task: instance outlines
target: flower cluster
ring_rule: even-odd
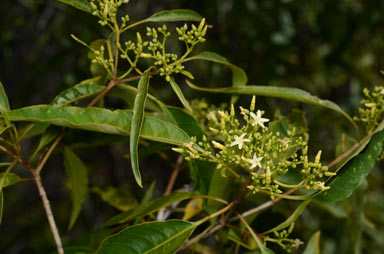
[[[379,124],[384,118],[384,87],[380,86],[376,86],[373,92],[370,92],[366,87],[363,92],[366,98],[361,100],[361,106],[359,110],[360,117],[354,117],[355,120],[363,122],[364,125],[368,134],[372,133]]]
[[[208,123],[212,117],[211,116],[215,115],[217,111],[223,111],[229,107],[226,103],[223,103],[218,106],[217,106],[213,104],[208,104],[206,100],[204,98],[202,99],[195,99],[191,101],[192,114],[199,124],[205,133],[210,136],[214,134],[209,130],[208,125],[210,124]]]
[[[240,170],[244,170],[249,173],[252,179],[252,183],[247,188],[255,193],[260,191],[268,194],[273,198],[277,195],[283,193],[282,188],[303,188],[309,190],[324,190],[327,188],[321,180],[325,176],[333,175],[333,173],[328,172],[328,168],[320,163],[321,152],[319,152],[314,161],[310,162],[307,155],[308,147],[306,136],[296,132],[295,126],[290,126],[288,130],[284,133],[275,130],[268,125],[270,120],[264,117],[264,112],[260,110],[255,110],[255,99],[253,98],[250,109],[240,108],[241,119],[237,119],[233,104],[230,111],[212,111],[207,114],[208,126],[211,132],[215,134],[213,140],[209,141],[205,136],[202,141],[197,142],[194,138],[192,142],[182,148],[175,148],[176,151],[186,154],[186,159],[196,159],[205,160],[217,163],[217,169],[222,171],[224,177],[228,171],[237,174]],[[299,172],[301,177],[296,183],[285,183],[280,178],[289,172],[289,170],[295,170]]]

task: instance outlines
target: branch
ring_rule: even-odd
[[[35,172],[34,175],[34,179],[38,189],[43,205],[45,209],[46,215],[49,222],[50,228],[54,238],[56,245],[58,253],[59,254],[64,254],[63,246],[60,237],[55,221],[50,204],[49,200],[48,199],[43,185],[40,176],[39,172]]]

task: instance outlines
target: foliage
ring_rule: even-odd
[[[91,77],[58,93],[50,105],[34,105],[12,109],[6,91],[0,82],[0,150],[2,154],[0,177],[0,223],[12,189],[31,181],[36,185],[48,222],[57,253],[280,253],[327,253],[327,237],[320,238],[320,231],[330,231],[340,237],[340,230],[329,228],[321,217],[352,218],[348,223],[354,244],[345,248],[347,252],[360,253],[363,247],[364,224],[365,204],[372,206],[365,183],[377,160],[383,158],[384,120],[384,87],[375,87],[373,92],[363,89],[366,98],[361,101],[360,116],[352,117],[337,104],[328,100],[322,100],[306,91],[292,87],[248,85],[247,73],[218,54],[208,51],[198,52],[199,46],[207,41],[209,20],[194,11],[182,9],[161,11],[134,23],[123,9],[128,0],[59,0],[97,18],[105,37],[88,39],[72,34],[73,39],[88,50]],[[339,113],[339,117],[350,122],[355,131],[348,128],[350,144],[344,138],[336,150],[340,152],[326,167],[321,151],[309,138],[316,126],[308,122],[304,111],[296,109],[285,115],[275,108],[256,105],[256,95],[315,105],[324,112],[331,111]],[[124,151],[132,169],[130,173],[131,186],[118,186],[103,179],[96,180],[93,146],[116,147],[117,142]],[[188,68],[195,60],[219,64],[232,70],[231,87],[222,88],[197,86],[188,80],[202,81]],[[57,216],[56,209],[52,209],[45,186],[52,180],[45,175],[49,168],[64,168],[72,204],[71,210],[65,209]],[[200,92],[231,95],[230,104],[213,105],[204,99],[190,101],[187,93],[179,85],[184,78],[190,88]],[[166,177],[167,187],[160,198],[155,192],[154,164],[159,157],[166,162],[159,175]],[[96,195],[116,209],[102,216],[103,224],[88,215],[99,213],[91,204]],[[183,108],[173,107],[159,95],[165,83]],[[274,37],[274,41],[282,43],[292,36],[289,29]],[[96,226],[78,234],[74,230],[87,220]],[[253,95],[249,108],[245,106],[239,95]],[[307,222],[317,215],[321,215],[315,226]],[[63,167],[53,159],[62,155]],[[170,166],[175,168],[167,175],[163,169]],[[365,131],[362,136],[357,122],[361,122]],[[372,226],[367,232],[373,237],[375,230]],[[178,53],[172,49],[176,46],[181,49]],[[48,249],[52,250],[53,243],[49,242]],[[64,232],[65,225],[72,232]],[[104,165],[104,170],[114,165]],[[177,190],[177,184],[184,187]]]

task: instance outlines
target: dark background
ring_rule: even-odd
[[[379,71],[384,68],[384,1],[376,0],[314,0],[302,1],[254,0],[166,1],[132,0],[123,9],[134,22],[159,11],[169,9],[192,9],[203,15],[213,27],[209,30],[206,43],[200,46],[197,51],[210,50],[227,57],[230,62],[243,68],[248,76],[249,84],[260,85],[274,85],[300,88],[320,97],[334,101],[350,114],[355,116],[363,88],[383,84],[383,77]],[[71,39],[70,34],[74,34],[88,43],[107,35],[107,31],[98,25],[95,17],[55,1],[33,0],[1,0],[0,5],[0,79],[9,97],[11,107],[16,108],[37,104],[48,104],[60,91],[92,76],[89,69],[88,50]],[[23,183],[5,191],[5,206],[3,222],[0,228],[0,253],[10,254],[23,253],[49,253],[53,245],[48,226],[33,183]],[[70,202],[59,155],[48,164],[43,177],[61,230],[67,243],[99,225],[109,216],[117,212],[91,194],[84,207],[84,212],[72,232],[66,232]],[[311,130],[311,142],[314,151],[322,148],[325,152],[325,160],[331,160],[334,152],[333,148],[344,130],[352,133],[351,127],[340,115],[312,106],[272,99],[258,98],[258,106],[263,109],[279,109],[286,114],[292,106],[306,110]],[[79,155],[87,162],[92,174],[91,185],[115,186],[128,189],[137,189],[130,178],[127,168],[128,161],[122,157],[128,151],[125,145],[117,144],[108,147],[79,150]],[[216,65],[200,63],[189,66],[199,86],[222,87],[231,85],[230,72]],[[171,168],[167,162],[154,155],[142,163],[161,171],[145,173],[147,184],[158,178],[156,190],[158,195],[164,190]],[[328,253],[349,253],[341,251],[349,243],[340,234],[348,235],[344,220],[335,220],[340,226],[337,231],[329,227],[329,237],[325,234],[323,244]],[[368,253],[381,253],[384,243],[374,240],[384,233],[377,231],[365,235]],[[169,104],[179,105],[168,88],[160,84],[156,87],[160,96]],[[210,96],[205,94],[209,102],[217,104],[229,98],[226,96]],[[374,174],[374,184],[381,193],[381,171],[377,169]],[[203,95],[184,87],[187,97],[191,99]],[[315,229],[318,223],[325,223],[323,219],[315,219],[308,215],[314,221],[311,229]],[[242,96],[240,103],[249,104],[249,97]],[[94,160],[90,154],[103,155],[102,160]],[[188,179],[187,172],[180,179]],[[135,191],[135,195],[140,196],[143,192]],[[384,199],[380,195],[374,200]]]

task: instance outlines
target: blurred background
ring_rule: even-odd
[[[192,9],[204,16],[213,27],[209,30],[206,43],[198,47],[197,51],[213,51],[225,57],[232,63],[244,69],[251,85],[272,85],[301,88],[323,99],[331,99],[352,115],[356,115],[363,88],[383,84],[383,75],[379,74],[384,67],[384,0],[309,0],[305,1],[283,0],[214,0],[207,1],[167,0],[131,0],[121,11],[130,15],[132,21],[140,20],[156,12],[169,9]],[[47,0],[1,0],[0,6],[0,79],[8,95],[12,109],[37,104],[47,104],[62,90],[92,76],[89,66],[88,50],[71,39],[70,33],[88,42],[108,36],[108,31],[99,25],[95,17],[55,1]],[[6,254],[18,254],[51,253],[53,244],[43,210],[33,183],[23,183],[6,190],[4,217],[0,230],[0,252]],[[44,177],[58,222],[66,242],[71,242],[103,222],[105,218],[116,213],[115,209],[106,205],[94,194],[86,202],[82,217],[71,232],[66,232],[70,200],[59,155],[47,167]],[[309,138],[315,152],[318,148],[324,150],[324,159],[330,161],[334,156],[334,148],[344,131],[354,135],[350,125],[339,115],[316,107],[268,98],[258,98],[257,103],[271,118],[276,108],[287,114],[292,107],[298,107],[306,111],[311,132]],[[122,157],[128,151],[125,143],[106,147],[78,151],[79,156],[86,160],[90,153],[103,155],[103,161],[86,161],[93,172],[91,181],[94,186],[114,186],[138,197],[143,194],[130,180],[131,174],[127,169],[128,161]],[[348,253],[348,225],[345,214],[334,212],[330,218],[326,213],[307,212],[304,216],[308,223],[300,229],[309,234],[302,236],[305,240],[322,225],[325,229],[322,244],[324,253]],[[376,221],[368,220],[364,235],[364,253],[383,253],[384,247],[384,219],[384,201],[382,185],[382,170],[376,168],[370,178],[370,193],[367,197],[368,214]],[[209,87],[223,87],[231,85],[230,72],[214,64],[198,62],[187,66],[196,78],[196,84]],[[147,184],[158,177],[156,189],[158,196],[162,193],[171,169],[168,162],[156,157],[149,157],[156,167],[167,173],[147,172],[146,177]],[[189,99],[205,96],[209,103],[218,104],[224,101],[228,102],[228,96],[214,96],[196,92],[182,86]],[[159,82],[156,86],[159,96],[169,104],[179,105],[169,88]],[[250,98],[242,95],[239,103],[248,105]],[[186,171],[181,177],[180,186],[189,175]],[[171,42],[175,52],[180,52],[180,46]],[[171,154],[170,161],[176,162]]]

